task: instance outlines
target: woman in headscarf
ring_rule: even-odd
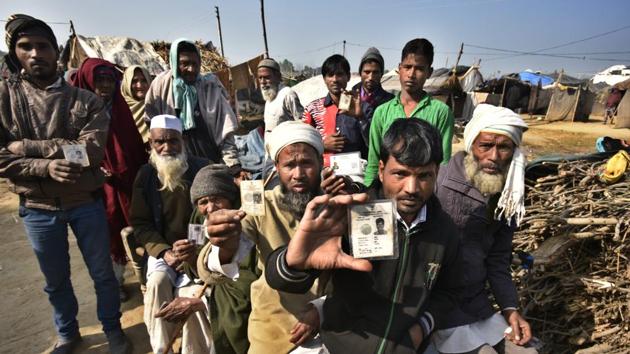
[[[137,128],[144,142],[147,143],[150,135],[149,132],[149,126],[144,119],[145,107],[145,96],[150,86],[152,79],[148,71],[143,67],[136,65],[132,65],[125,70],[121,85],[121,93],[126,102],[127,103],[132,114]]]
[[[101,167],[107,177],[104,187],[104,200],[109,227],[110,239],[110,250],[116,275],[119,280],[121,300],[125,301],[127,297],[122,285],[124,281],[124,267],[127,261],[125,252],[120,233],[123,228],[129,225],[129,211],[133,182],[140,167],[147,162],[148,157],[142,139],[135,124],[132,114],[119,89],[120,75],[113,64],[105,60],[93,58],[88,58],[82,64],[72,81],[73,85],[93,92],[103,99],[106,111],[110,114],[110,124],[107,142]]]

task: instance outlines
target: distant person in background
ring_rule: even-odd
[[[349,63],[345,57],[336,54],[327,58],[322,65],[321,73],[329,93],[324,97],[314,100],[306,106],[303,118],[304,122],[316,128],[322,136],[325,150],[324,157],[324,166],[328,167],[330,155],[335,153],[360,152],[362,158],[367,158],[368,146],[367,140],[370,122],[362,113],[361,104],[357,98],[353,100],[350,110],[344,111],[338,108],[341,95],[345,92],[347,84],[351,76]]]
[[[356,84],[352,89],[353,94],[359,96],[361,101],[367,103],[370,109],[363,113],[371,119],[376,108],[377,107],[395,97],[394,95],[384,90],[381,86],[381,79],[384,73],[384,60],[377,48],[372,47],[367,50],[361,59],[359,67],[359,71],[361,78],[361,82]]]
[[[184,39],[178,39],[171,44],[169,58],[171,69],[158,75],[153,81],[146,96],[145,115],[148,120],[157,115],[164,114],[174,115],[181,120],[183,128],[184,147],[188,154],[208,159],[215,163],[223,163],[232,168],[232,172],[236,174],[241,173],[238,154],[233,135],[238,125],[236,116],[230,105],[224,88],[216,77],[212,74],[200,75],[201,63],[201,54],[194,42]]]
[[[103,101],[91,92],[68,85],[57,73],[58,47],[53,31],[45,22],[27,15],[14,14],[6,22],[6,41],[9,52],[5,58],[12,68],[11,80],[0,81],[0,177],[9,179],[9,189],[20,196],[19,214],[45,280],[45,291],[52,308],[57,338],[52,354],[72,353],[81,340],[77,317],[79,306],[71,281],[68,229],[71,228],[94,285],[97,302],[97,316],[107,337],[110,353],[126,354],[131,352],[131,344],[121,329],[118,287],[109,254],[109,233],[101,192],[104,176],[100,168],[105,151],[110,124]],[[68,144],[84,144],[91,165],[87,168],[64,159],[62,146]],[[25,293],[23,298],[27,301],[35,294]],[[21,307],[27,310],[32,306],[27,303]]]
[[[124,271],[127,260],[121,236],[121,230],[130,225],[130,219],[129,210],[132,196],[133,182],[140,167],[147,162],[148,157],[140,134],[136,128],[132,114],[122,96],[119,87],[120,75],[113,64],[103,59],[89,58],[84,61],[74,77],[73,85],[93,92],[99,96],[105,104],[105,110],[109,118],[109,130],[105,152],[101,167],[106,177],[105,183],[103,187],[105,204],[109,229],[111,246],[110,250],[117,279],[119,283],[119,289],[121,301],[126,301],[128,297],[124,289]]]
[[[125,70],[123,77],[122,83],[120,88],[122,95],[127,103],[132,114],[137,128],[145,144],[147,143],[150,136],[149,131],[149,123],[144,120],[145,110],[145,98],[152,79],[148,71],[143,67],[136,65],[132,65]]]
[[[450,108],[445,104],[433,98],[423,90],[425,82],[431,75],[433,71],[432,64],[434,56],[434,47],[427,39],[417,38],[408,42],[403,49],[399,66],[399,72],[401,87],[401,92],[395,98],[380,106],[375,111],[370,128],[369,139],[369,152],[368,163],[365,176],[365,185],[370,186],[377,176],[381,142],[388,129],[395,120],[403,118],[418,118],[426,121],[438,129],[442,139],[443,157],[442,165],[450,160],[454,122],[454,117]]]
[[[282,77],[279,64],[273,59],[268,58],[260,61],[257,67],[257,78],[263,98],[265,101],[264,119],[266,132],[270,132],[279,124],[285,121],[292,120],[300,120],[304,111],[296,92],[289,87],[282,85]]]
[[[610,124],[613,124],[615,116],[617,113],[617,108],[623,97],[625,91],[619,89],[613,86],[610,91],[606,104],[606,109],[604,119],[604,123],[602,124],[607,124],[610,118]]]

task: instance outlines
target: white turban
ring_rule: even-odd
[[[479,104],[474,110],[472,118],[465,127],[464,134],[464,141],[466,152],[471,152],[471,148],[474,141],[480,132],[486,132],[500,134],[509,137],[518,147],[521,144],[523,131],[527,130],[527,125],[518,114],[507,108],[494,106],[487,104]]]
[[[150,131],[156,128],[175,130],[181,133],[182,131],[182,124],[180,119],[172,115],[163,114],[155,116],[151,119],[150,127]]]
[[[519,225],[525,213],[524,202],[524,196],[525,192],[524,181],[526,160],[524,155],[519,147],[521,145],[523,132],[527,129],[527,125],[518,114],[507,108],[494,106],[487,104],[480,104],[474,110],[472,119],[467,124],[464,131],[464,141],[466,152],[471,153],[473,143],[477,137],[482,132],[494,133],[509,137],[516,145],[507,176],[506,181],[495,211],[495,219],[499,220],[503,215],[509,224],[514,216],[518,225]]]
[[[322,137],[318,131],[310,125],[299,121],[287,121],[278,125],[269,133],[265,137],[265,148],[270,158],[275,162],[280,151],[286,146],[297,143],[305,143],[311,146],[317,151],[319,155],[322,155],[324,151],[324,147]]]

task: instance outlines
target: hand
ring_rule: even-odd
[[[211,213],[207,217],[205,223],[207,233],[211,244],[220,248],[219,257],[221,264],[225,264],[230,263],[239,246],[240,236],[242,231],[241,220],[246,216],[245,212],[238,210],[221,209]]]
[[[168,266],[174,269],[178,267],[179,266],[181,262],[172,250],[168,249],[163,255],[162,258],[166,263]]]
[[[322,180],[320,186],[325,194],[329,194],[333,196],[339,194],[350,194],[349,187],[351,186],[352,182],[348,177],[344,176],[335,176],[332,168],[327,167],[322,170]]]
[[[408,332],[412,342],[415,350],[419,348],[423,341],[424,335],[423,331],[420,325],[418,324],[414,324],[409,328]]]
[[[247,171],[243,170],[242,169],[239,173],[234,179],[235,184],[240,188],[240,182],[244,180],[250,180],[251,178],[251,173]]]
[[[183,322],[194,312],[199,311],[203,311],[205,305],[201,299],[197,298],[177,297],[166,306],[154,314],[155,318],[163,318],[170,322]]]
[[[193,265],[196,264],[196,259],[195,245],[187,239],[181,239],[174,242],[173,245],[172,251],[179,262],[186,262]]]
[[[309,308],[306,312],[302,314],[301,318],[298,323],[296,323],[290,332],[291,336],[290,341],[292,343],[296,346],[300,346],[313,337],[318,333],[320,324],[319,313],[313,304],[309,304]]]
[[[107,178],[111,178],[112,177],[112,173],[110,171],[103,167],[100,167],[101,171],[103,172],[105,177]]]
[[[323,140],[325,150],[331,152],[339,152],[343,151],[343,149],[345,142],[345,137],[338,132],[332,135],[326,135]]]
[[[24,145],[22,141],[13,141],[8,144],[6,148],[10,152],[15,155],[23,156],[25,155],[24,150]]]
[[[344,268],[360,271],[371,271],[372,267],[369,261],[362,259],[356,259],[343,252],[341,245],[342,235],[346,233],[347,227],[347,206],[365,202],[369,199],[366,193],[360,194],[331,196],[325,195],[316,197],[308,203],[304,215],[294,236],[289,243],[286,255],[287,264],[291,267],[299,270],[308,269],[317,269],[322,270]]]
[[[51,161],[48,165],[48,172],[51,178],[56,181],[62,183],[67,183],[71,184],[76,182],[80,176],[82,170],[82,166],[78,163],[70,162],[64,159],[56,159]]]
[[[524,345],[530,341],[531,337],[531,328],[529,324],[517,311],[513,310],[507,310],[503,313],[506,320],[510,326],[512,331],[508,334],[506,334],[507,339],[515,344],[520,345]]]
[[[340,110],[339,112],[353,117],[359,120],[363,118],[363,113],[361,107],[360,93],[358,90],[353,96],[351,102],[349,110]]]

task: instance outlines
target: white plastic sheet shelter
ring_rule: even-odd
[[[593,85],[604,81],[607,85],[612,86],[616,84],[630,79],[630,66],[624,65],[614,65],[593,76],[592,81]]]
[[[316,99],[326,96],[328,94],[328,90],[324,82],[322,75],[318,75],[301,82],[293,86],[292,88],[297,94],[302,105],[305,106]],[[346,91],[350,91],[354,85],[361,81],[359,74],[353,73],[346,87]]]
[[[168,65],[153,48],[151,44],[127,37],[114,37],[106,36],[86,37],[79,35],[69,38],[66,46],[68,47],[63,51],[69,51],[67,59],[68,68],[78,68],[85,58],[99,58],[107,60],[123,68],[133,65],[140,65],[147,69],[151,75],[156,75],[168,69]]]

